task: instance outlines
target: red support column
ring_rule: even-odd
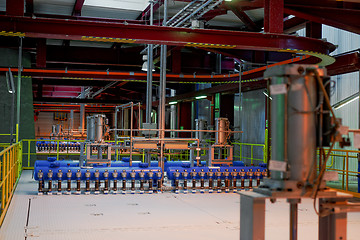
[[[36,63],[36,67],[39,68],[46,68],[46,39],[38,39],[37,42],[37,48]]]
[[[273,33],[283,33],[283,26],[284,6],[284,0],[265,0],[264,11],[264,32]]]
[[[171,51],[172,57],[172,72],[175,73],[181,73],[181,49],[175,48]]]
[[[24,0],[6,0],[6,14],[9,15],[20,16],[24,16],[24,9],[25,7]]]
[[[307,23],[306,24],[306,37],[314,38],[319,39],[323,38],[322,37],[322,24],[314,22],[309,22]]]

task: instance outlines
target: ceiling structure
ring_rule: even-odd
[[[209,4],[190,17],[187,23],[176,24],[177,19],[168,23],[178,27],[163,27],[163,0],[154,2],[154,26],[149,26],[150,8],[148,1],[142,0],[108,0],[104,1],[86,0],[0,0],[0,47],[18,49],[19,37],[23,37],[23,49],[32,55],[32,67],[23,69],[22,75],[32,77],[33,85],[34,103],[56,102],[83,103],[115,103],[144,101],[146,92],[146,72],[142,71],[144,48],[149,44],[168,44],[167,87],[177,90],[177,100],[202,94],[208,94],[234,92],[238,90],[238,62],[245,63],[243,75],[243,91],[266,87],[266,81],[261,78],[264,70],[272,64],[282,64],[292,62],[328,65],[329,73],[333,75],[354,71],[360,68],[358,51],[333,58],[328,56],[336,48],[331,44],[321,40],[321,23],[360,34],[360,4],[355,1],[310,0],[274,0],[192,1],[186,0],[168,1],[168,14],[170,19],[190,4]],[[159,78],[159,48],[154,49],[154,92]],[[195,92],[195,83],[213,83],[212,87],[201,92]],[[296,31],[306,27],[306,38],[295,35]],[[81,89],[85,89],[87,98],[79,99]],[[8,68],[0,68],[0,74],[6,72]]]

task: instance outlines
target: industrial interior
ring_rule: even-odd
[[[0,185],[0,239],[149,239],[239,239],[243,240],[286,239],[359,240],[360,214],[360,1],[356,0],[127,0],[0,0]]]

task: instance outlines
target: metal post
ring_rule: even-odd
[[[20,37],[19,51],[18,56],[18,72],[17,91],[17,112],[16,131],[16,142],[20,141],[19,140],[19,132],[20,118],[21,94],[21,80],[22,62],[22,37]]]
[[[148,46],[147,53],[147,63],[148,61],[147,70],[147,82],[146,103],[146,123],[151,123],[152,102],[152,80],[153,60],[153,44],[149,44]],[[150,25],[153,25],[153,6],[154,2],[152,1],[150,1]]]
[[[159,116],[159,138],[164,139],[165,135],[165,105],[166,85],[166,68],[167,64],[166,60],[167,56],[167,46],[165,45],[161,45],[160,67],[160,81],[159,102]],[[163,26],[166,26],[167,18],[167,0],[165,0],[164,3],[164,11]],[[160,161],[160,165],[163,169],[164,156],[163,149],[163,141],[160,141],[161,146]]]
[[[297,236],[298,236],[297,232],[298,220],[298,203],[300,203],[300,199],[288,199],[288,201],[290,204],[290,228],[289,233],[290,231],[290,240],[297,240]]]
[[[264,240],[265,238],[265,196],[254,192],[250,192],[246,193],[240,193],[240,218],[241,216],[240,223],[240,240]]]
[[[359,84],[359,97],[358,108],[359,106],[358,111],[358,129],[360,129],[360,71],[359,69],[359,74],[358,78]],[[358,175],[358,193],[360,193],[360,173]],[[360,172],[360,158],[360,154],[358,154],[358,172]],[[359,151],[360,149],[360,148],[358,149]]]
[[[80,125],[81,133],[84,133],[85,123],[85,105],[86,104],[82,103],[80,105]],[[81,87],[81,91],[80,98],[83,99],[85,98],[85,91],[84,87]]]
[[[241,131],[242,127],[241,124],[242,108],[242,64],[240,61],[239,72],[239,114],[238,125],[239,129],[237,130]],[[242,142],[241,139],[242,141],[241,136],[242,136],[239,132],[238,137],[238,139],[241,143]]]

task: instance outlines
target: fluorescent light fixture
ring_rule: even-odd
[[[199,96],[195,97],[195,99],[204,99],[208,97],[206,96]]]
[[[263,94],[271,100],[272,100],[272,96],[271,98],[264,90]]]
[[[173,101],[168,103],[170,104],[168,105],[173,105],[177,104],[177,101]]]
[[[333,108],[336,110],[337,110],[341,108],[354,101],[359,99],[359,96],[356,96],[356,97],[340,105],[336,107]]]
[[[148,63],[149,62],[145,61],[142,66],[142,70],[141,68],[142,71],[147,71],[148,69]],[[154,72],[155,70],[153,67],[152,71]]]

